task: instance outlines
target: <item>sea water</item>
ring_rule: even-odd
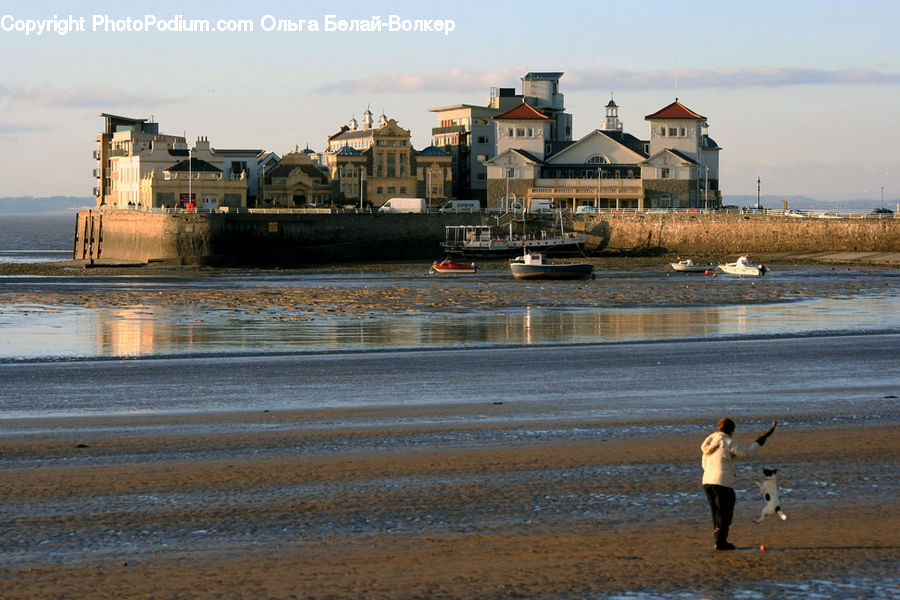
[[[75,222],[76,218],[75,213],[51,213],[49,214],[0,214],[0,263],[34,263],[64,261],[72,259]]]

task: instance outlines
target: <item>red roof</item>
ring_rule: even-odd
[[[656,119],[682,119],[705,120],[705,117],[694,112],[678,102],[677,97],[674,102],[654,113],[650,115],[645,116],[645,120]]]
[[[531,106],[523,101],[523,103],[499,115],[492,117],[497,120],[544,120],[550,118],[541,113]]]

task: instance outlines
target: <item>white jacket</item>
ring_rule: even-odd
[[[761,447],[756,441],[747,448],[742,446],[727,435],[721,432],[715,432],[707,437],[701,444],[703,473],[702,484],[713,484],[733,488],[735,483],[734,460],[738,457],[746,457],[756,452]]]

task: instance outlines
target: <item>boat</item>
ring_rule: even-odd
[[[431,272],[438,274],[473,274],[477,272],[477,264],[473,262],[471,263],[460,262],[450,258],[446,258],[440,262],[436,261],[432,262]]]
[[[678,272],[694,273],[699,272],[706,272],[715,269],[716,265],[709,263],[696,263],[691,259],[685,259],[677,262],[669,263],[672,269]]]
[[[566,232],[555,234],[547,232],[524,235],[496,235],[490,225],[445,226],[445,241],[441,244],[447,252],[469,256],[513,257],[525,253],[526,247],[550,253],[582,253],[586,237],[582,233]]]
[[[731,275],[744,276],[762,276],[769,270],[765,265],[759,264],[755,265],[748,262],[746,257],[740,257],[736,262],[720,264],[715,268],[723,273]]]
[[[510,261],[510,266],[513,277],[517,279],[528,280],[528,279],[561,280],[586,279],[593,277],[594,266],[589,263],[559,263],[551,264],[545,263],[541,253],[524,252],[524,254]]]

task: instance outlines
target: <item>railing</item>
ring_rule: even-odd
[[[439,127],[432,128],[432,135],[436,135],[448,133],[462,133],[466,131],[466,127],[463,125],[455,125],[451,126]]]
[[[602,214],[687,214],[691,215],[706,214],[720,215],[725,214],[743,215],[747,217],[761,216],[791,218],[838,219],[891,219],[900,218],[897,213],[877,213],[857,211],[832,211],[820,210],[786,211],[779,209],[709,209],[697,207],[677,207],[675,208],[646,208],[642,209],[632,208],[600,208],[582,215],[587,216]],[[241,207],[197,208],[191,209],[168,207],[147,207],[138,205],[126,207],[104,205],[96,208],[103,210],[128,210],[149,213],[204,213],[208,214],[222,212],[245,214],[333,214],[342,212],[328,208],[253,208]],[[505,211],[501,209],[485,209],[477,212],[499,219],[512,218],[521,215],[521,211]],[[572,211],[562,210],[563,214],[572,215]],[[376,211],[367,209],[361,212],[371,213]],[[434,214],[436,210],[424,212]]]

